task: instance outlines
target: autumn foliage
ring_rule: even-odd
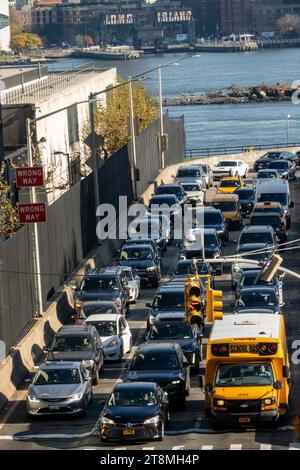
[[[11,43],[11,45],[12,49],[16,50],[31,49],[35,49],[39,47],[43,44],[42,40],[38,35],[29,33],[22,33],[12,36]]]

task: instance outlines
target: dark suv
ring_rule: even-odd
[[[180,184],[161,184],[157,189],[155,193],[155,195],[174,195],[177,197],[178,201],[181,205],[184,205],[187,199],[187,197],[185,192],[183,188]]]
[[[93,325],[84,325],[80,326],[72,325],[63,326],[56,334],[49,348],[44,348],[44,350],[47,354],[46,361],[63,361],[82,362],[86,369],[90,371],[91,377],[94,385],[98,383],[98,377],[103,371],[103,348],[102,341],[96,329]]]
[[[192,224],[193,228],[216,229],[222,243],[224,246],[228,241],[228,222],[225,218],[221,210],[206,206],[204,209],[197,210],[193,210],[192,220]]]
[[[182,313],[184,315],[185,308],[184,301],[184,281],[182,282],[171,282],[161,285],[157,291],[153,299],[152,303],[147,303],[145,307],[149,307],[149,315],[147,321],[147,329],[149,329],[158,314],[168,314],[178,312]]]
[[[91,270],[89,273],[84,276],[79,286],[74,286],[75,291],[74,300],[75,313],[77,313],[81,308],[83,301],[109,300],[114,302],[120,313],[124,315],[128,314],[130,301],[129,296],[129,290],[126,286],[127,283],[125,273],[117,266]]]
[[[159,384],[163,390],[167,392],[170,403],[177,403],[184,408],[186,399],[190,392],[190,365],[183,353],[181,347],[175,343],[158,343],[154,344],[146,344],[142,345],[137,348],[129,365],[126,380],[142,382],[153,381]]]
[[[157,287],[161,277],[160,261],[153,250],[150,245],[143,245],[137,244],[135,245],[126,245],[122,248],[118,262],[119,266],[130,266],[140,277],[142,282],[148,282]]]

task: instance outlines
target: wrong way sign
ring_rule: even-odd
[[[39,187],[43,186],[44,183],[43,178],[43,168],[41,167],[35,166],[37,167],[23,167],[17,168],[15,169],[16,173],[16,183],[17,187],[21,188],[22,187]]]
[[[44,203],[20,203],[18,206],[19,220],[21,224],[40,222],[46,222],[46,204]]]

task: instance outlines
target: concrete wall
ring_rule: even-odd
[[[69,154],[71,159],[79,153],[84,154],[82,145],[79,141],[72,145],[70,143],[68,128],[68,111],[64,110],[51,116],[37,122],[37,141],[44,137],[46,142],[39,144],[39,149],[46,172],[54,171],[54,183],[55,187],[59,186],[59,182],[68,181],[68,161],[66,156],[62,155],[54,155],[54,152],[61,152]],[[39,100],[36,104],[37,109],[36,114],[37,118],[68,106],[72,106],[75,102],[87,101],[90,93],[103,90],[112,85],[116,82],[117,76],[116,68],[112,68],[104,71],[95,71],[93,74],[89,73],[87,79],[67,88],[60,93],[53,93],[46,98]],[[71,114],[76,112],[77,107],[78,130],[80,140],[81,139],[84,125],[88,122],[89,114],[89,110],[88,103],[84,103],[72,108]],[[54,196],[51,191],[48,195],[48,202],[50,203],[69,187],[66,187],[61,190],[56,190]],[[107,95],[103,94],[98,97],[104,105]]]

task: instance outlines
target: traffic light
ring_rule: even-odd
[[[206,317],[208,322],[213,322],[216,320],[221,320],[223,317],[223,310],[222,291],[218,290],[214,290],[209,286],[207,286],[206,291]]]
[[[185,306],[185,315],[186,321],[190,324],[196,324],[201,327],[203,320],[201,297],[200,281],[194,278],[190,278],[185,284],[184,290]]]

